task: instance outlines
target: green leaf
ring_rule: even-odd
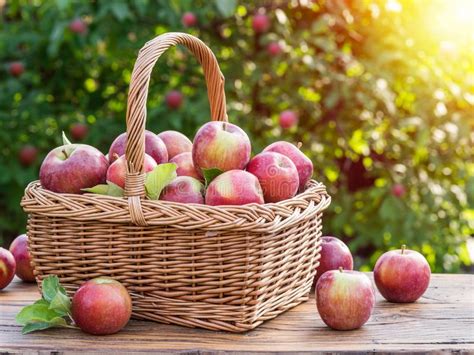
[[[16,315],[16,321],[21,325],[25,325],[29,323],[36,322],[49,322],[53,319],[59,317],[63,315],[51,309],[50,310],[48,304],[36,303],[25,307]]]
[[[60,317],[56,317],[46,322],[40,321],[42,322],[32,322],[25,325],[24,326],[22,330],[22,334],[26,334],[34,331],[48,329],[48,328],[57,327],[70,327],[64,318]]]
[[[22,334],[24,335],[34,331],[43,330],[52,327],[50,323],[48,322],[36,322],[32,323],[25,324],[22,330]]]
[[[225,17],[229,17],[233,15],[235,13],[235,9],[237,4],[237,0],[215,0],[215,4],[221,15]]]
[[[173,163],[164,163],[166,164],[161,164],[156,167],[150,172],[146,175],[145,187],[148,198],[154,200],[158,200],[162,190],[167,185],[176,178],[177,174],[176,173],[177,166]]]
[[[50,275],[43,279],[42,284],[42,293],[43,297],[47,302],[51,302],[52,300],[56,295],[59,291],[60,284],[59,283],[59,278],[55,275]]]
[[[86,188],[81,190],[83,191],[97,194],[108,195],[108,196],[123,197],[124,195],[124,190],[119,186],[107,180],[107,184],[100,184],[95,186],[91,188]]]
[[[64,145],[68,145],[72,144],[67,137],[64,131],[62,131],[63,146]]]
[[[203,169],[203,174],[205,179],[205,183],[206,187],[218,176],[224,172],[217,168],[211,168],[209,169]]]
[[[64,316],[70,314],[71,310],[71,301],[69,297],[61,292],[58,292],[55,296],[51,301],[49,306],[49,310],[50,309],[54,310]]]

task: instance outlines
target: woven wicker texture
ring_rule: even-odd
[[[172,45],[183,44],[194,54],[202,65],[208,88],[212,119],[226,121],[224,80],[214,56],[208,47],[195,37],[179,33],[168,33],[148,42],[141,50],[134,68],[129,92],[127,118],[128,145],[126,151],[128,166],[125,198],[88,194],[79,195],[55,193],[42,188],[39,182],[32,182],[25,191],[22,206],[29,215],[28,222],[29,243],[38,283],[48,274],[58,275],[68,291],[73,292],[83,281],[100,276],[110,276],[122,282],[133,296],[133,317],[194,327],[239,332],[251,329],[307,299],[319,259],[322,213],[331,202],[323,185],[312,180],[307,185],[305,191],[291,199],[274,204],[235,206],[214,206],[187,204],[148,200],[144,197],[143,176],[144,135],[148,86],[152,69],[160,55]]]

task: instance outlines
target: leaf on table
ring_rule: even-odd
[[[42,280],[42,293],[43,297],[47,302],[51,302],[51,301],[56,295],[59,291],[60,286],[59,279],[56,275],[50,275],[48,276]]]
[[[69,297],[61,292],[58,292],[55,296],[51,301],[48,308],[54,310],[59,313],[63,316],[70,314],[71,310],[71,301]]]
[[[57,317],[61,317],[63,315],[54,310],[49,308],[49,305],[45,304],[38,304],[36,303],[25,307],[18,313],[16,317],[16,321],[21,325],[25,325],[29,323],[36,322],[48,322]]]
[[[123,197],[124,195],[124,189],[123,189],[119,186],[107,180],[107,184],[100,184],[93,187],[89,188],[82,189],[82,191],[97,194],[112,196],[117,197]]]
[[[176,172],[177,166],[173,163],[164,163],[166,164],[161,164],[155,167],[151,172],[147,173],[145,184],[146,193],[148,198],[154,200],[158,200],[163,188],[173,181],[177,176]]]
[[[211,168],[207,169],[203,169],[203,175],[205,179],[205,185],[206,187],[218,176],[223,173],[223,171],[217,168]]]
[[[61,317],[56,317],[47,322],[32,322],[25,325],[22,329],[22,334],[27,334],[34,331],[48,329],[48,328],[57,327],[72,327],[67,324],[67,323],[65,319]]]
[[[62,131],[62,135],[63,145],[68,145],[72,144],[68,138],[67,137],[64,131]]]

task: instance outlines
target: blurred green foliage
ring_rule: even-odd
[[[128,85],[137,51],[148,40],[167,31],[185,31],[200,37],[215,52],[225,76],[230,120],[242,126],[252,138],[254,154],[271,142],[282,139],[303,143],[303,149],[315,163],[315,178],[327,185],[334,200],[324,220],[325,233],[342,237],[357,256],[356,265],[368,270],[382,252],[404,243],[426,255],[434,271],[455,271],[470,263],[466,243],[474,228],[474,192],[473,137],[474,69],[472,49],[461,41],[451,44],[415,25],[414,18],[421,18],[430,1],[404,2],[402,10],[387,6],[385,1],[238,1],[233,0],[199,1],[136,0],[92,1],[53,0],[47,1],[11,0],[2,5],[0,19],[0,235],[5,241],[24,230],[25,216],[18,205],[26,184],[36,179],[41,160],[50,149],[60,144],[60,133],[78,122],[87,124],[90,131],[84,141],[106,151],[114,137],[125,130],[125,115]],[[155,68],[148,99],[148,128],[156,132],[168,129],[180,130],[192,138],[197,128],[209,119],[206,89],[201,70],[195,59],[183,48],[176,48],[163,55]],[[23,167],[16,156],[25,144],[36,145],[40,153],[33,166]],[[283,131],[278,124],[278,114],[287,108],[299,114],[299,126]],[[251,27],[252,15],[265,12],[272,24],[268,32],[257,35]],[[186,99],[179,110],[171,110],[164,103],[164,95],[172,89],[181,91]],[[198,17],[198,24],[187,29],[180,21],[185,11],[192,11]],[[74,33],[69,27],[71,21],[80,17],[88,26],[85,34]],[[26,71],[18,78],[9,73],[9,63],[22,61]],[[266,50],[269,42],[278,42],[284,51],[273,56]],[[407,193],[398,198],[390,192],[394,184],[403,184]]]

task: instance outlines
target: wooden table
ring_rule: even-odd
[[[189,354],[218,353],[238,353],[313,352],[317,351],[332,352],[350,351],[355,352],[383,352],[474,351],[474,275],[433,275],[430,288],[422,299],[413,304],[391,304],[378,297],[374,313],[370,321],[360,330],[341,332],[331,330],[324,326],[316,311],[314,298],[299,306],[247,333],[239,334],[192,329],[143,321],[131,321],[124,330],[115,335],[101,337],[88,335],[74,329],[53,329],[26,335],[21,335],[21,328],[13,321],[20,308],[40,297],[34,284],[24,284],[17,280],[0,294],[0,352],[54,353],[113,352],[151,352],[155,353],[176,352]]]

